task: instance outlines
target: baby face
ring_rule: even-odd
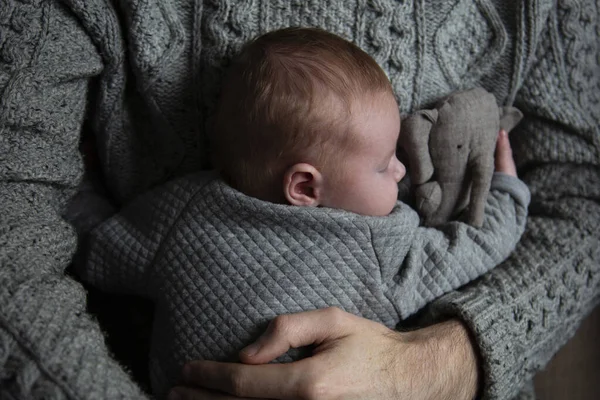
[[[357,139],[344,158],[341,166],[336,166],[324,174],[325,196],[321,205],[329,207],[343,209],[364,215],[377,216],[389,215],[397,200],[398,188],[397,184],[404,176],[406,172],[405,166],[396,158],[396,150],[400,129],[400,117],[397,103],[391,94],[383,93],[370,96],[355,106],[352,113],[352,130]]]

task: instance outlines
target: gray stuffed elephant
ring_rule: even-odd
[[[466,222],[480,228],[483,222],[484,208],[494,170],[494,160],[495,146],[499,130],[503,129],[509,132],[523,117],[522,113],[514,107],[498,107],[494,95],[481,88],[475,88],[470,90],[454,93],[443,99],[432,110],[421,110],[405,118],[402,123],[399,143],[408,158],[410,180],[414,189],[415,205],[426,226],[435,226],[457,217],[466,210]]]

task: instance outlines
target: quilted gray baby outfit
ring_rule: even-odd
[[[526,185],[515,177],[495,173],[486,207],[484,225],[480,230],[459,222],[451,222],[438,229],[420,227],[417,213],[400,201],[389,216],[372,218],[337,209],[301,207],[269,203],[245,195],[227,185],[212,172],[201,172],[173,181],[140,197],[92,232],[89,243],[87,263],[80,272],[85,280],[104,290],[133,293],[151,298],[156,304],[150,367],[153,389],[160,398],[177,379],[185,361],[196,359],[233,360],[238,352],[261,333],[269,321],[277,315],[333,306],[392,327],[434,299],[473,280],[507,258],[524,231],[530,194]]]

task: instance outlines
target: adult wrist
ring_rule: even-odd
[[[446,364],[448,367],[454,364],[459,367],[449,372],[453,374],[453,378],[457,384],[459,398],[471,400],[477,397],[480,387],[480,366],[479,357],[475,343],[467,326],[461,321],[457,319],[452,319],[447,321],[449,333],[441,339],[448,342],[447,346],[448,352],[452,361]]]
[[[463,400],[471,400],[475,398],[478,391],[480,378],[478,357],[468,330],[459,319],[451,319],[428,327],[405,333],[404,340],[410,343],[416,344],[414,357],[427,363],[423,367],[427,369],[425,382],[427,386],[424,390],[424,398],[431,399],[437,399],[441,398]]]

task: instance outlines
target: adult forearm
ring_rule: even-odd
[[[3,383],[0,388],[0,397],[37,400],[46,399],[141,399],[146,397],[123,369],[111,357],[106,347],[102,333],[98,326],[87,314],[85,308],[85,292],[80,285],[67,277],[56,274],[46,274],[12,284],[9,292],[3,290],[0,294],[0,343],[4,349],[0,364]]]
[[[531,38],[533,52],[526,76],[514,102],[527,116],[511,136],[515,158],[532,193],[532,200],[527,229],[521,242],[509,260],[464,290],[447,295],[434,304],[435,309],[462,318],[471,330],[481,356],[483,396],[487,398],[512,398],[574,333],[582,319],[598,302],[600,295],[600,171],[598,91],[594,89],[600,80],[598,65],[598,30],[590,29],[582,13],[591,15],[598,12],[598,4],[591,1],[579,1],[548,8],[547,23],[538,25],[543,28]]]
[[[591,200],[564,199],[544,206],[546,211],[554,213],[555,217],[539,215],[530,218],[528,229],[512,257],[505,263],[492,271],[479,281],[461,291],[447,295],[434,304],[435,310],[451,315],[459,316],[470,329],[479,350],[483,373],[482,380],[484,398],[512,398],[526,382],[533,377],[574,333],[580,322],[598,302],[600,290],[600,233],[596,225],[600,218],[600,205]],[[556,215],[558,209],[565,206],[560,202],[568,202],[571,215],[569,220]]]
[[[0,26],[0,36],[6,39],[3,43],[3,53],[10,56],[0,58],[0,91],[2,98],[0,109],[0,257],[0,367],[2,378],[0,397],[26,399],[138,398],[142,396],[141,392],[121,368],[110,357],[100,329],[85,312],[85,291],[64,273],[78,244],[75,232],[60,216],[68,199],[75,191],[83,170],[78,144],[85,111],[89,78],[100,72],[102,65],[94,47],[76,19],[59,2],[43,1],[9,1],[0,6],[0,20],[8,22]]]
[[[0,230],[0,326],[0,346],[3,350],[0,365],[3,383],[0,387],[0,397],[31,399],[143,398],[143,393],[110,355],[99,327],[86,313],[86,294],[83,288],[64,273],[77,244],[75,231],[58,216],[56,206],[63,194],[62,189],[39,183],[1,182],[0,187],[0,203],[3,209]]]

